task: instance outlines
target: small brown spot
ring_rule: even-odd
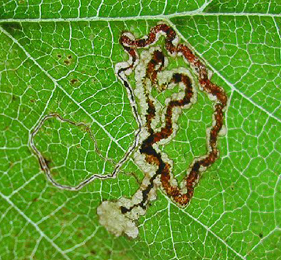
[[[68,60],[64,60],[64,62],[66,65],[70,65],[70,61]]]
[[[59,176],[59,173],[57,171],[53,171],[53,169],[51,173],[53,177],[55,177]]]
[[[71,211],[66,207],[62,207],[61,209],[63,213],[69,213]]]
[[[60,58],[63,56],[60,54],[58,54],[57,57]]]
[[[72,59],[72,56],[70,55],[67,56],[68,59]]]
[[[96,252],[95,250],[91,250],[90,252],[93,256],[94,254],[95,256]]]
[[[35,103],[37,101],[35,99],[31,99],[30,101],[31,103]]]
[[[74,84],[78,82],[78,80],[76,79],[72,79],[71,78],[70,83],[74,85]]]

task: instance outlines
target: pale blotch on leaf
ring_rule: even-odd
[[[105,201],[98,207],[97,212],[98,216],[99,214],[99,221],[101,225],[105,227],[108,231],[118,237],[119,236],[123,233],[125,233],[128,237],[135,238],[138,236],[138,229],[135,222],[130,219],[123,214],[122,215],[120,207],[122,206],[120,202],[117,202]]]

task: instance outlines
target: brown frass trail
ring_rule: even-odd
[[[191,103],[191,100],[194,95],[191,81],[189,77],[182,73],[174,73],[169,83],[177,84],[182,83],[185,87],[184,98],[176,100],[170,100],[166,108],[164,126],[157,133],[152,129],[151,123],[156,113],[156,109],[153,100],[149,99],[149,94],[145,83],[148,78],[151,82],[152,86],[158,85],[157,76],[164,66],[164,53],[158,50],[154,51],[151,59],[147,65],[145,78],[143,80],[144,91],[146,98],[146,102],[148,106],[145,117],[146,119],[146,126],[149,136],[140,144],[140,153],[145,155],[146,162],[157,167],[156,173],[150,178],[150,182],[142,191],[142,201],[130,208],[121,207],[122,214],[131,211],[136,205],[146,209],[149,191],[153,188],[156,177],[160,175],[162,187],[167,195],[180,205],[184,206],[189,203],[193,195],[195,186],[199,179],[200,171],[204,171],[214,163],[218,157],[218,153],[217,146],[218,136],[223,124],[223,112],[227,104],[227,97],[223,89],[211,82],[208,75],[206,67],[194,54],[189,47],[183,44],[174,44],[176,41],[176,32],[169,26],[165,24],[159,24],[152,28],[146,38],[140,39],[131,39],[125,32],[120,38],[120,42],[132,59],[132,63],[130,69],[134,67],[135,62],[138,58],[137,49],[144,48],[156,42],[159,33],[164,33],[165,37],[165,48],[169,54],[182,55],[184,59],[193,69],[198,76],[198,82],[206,94],[214,96],[216,98],[213,117],[214,121],[209,133],[208,140],[208,153],[200,158],[194,159],[184,180],[186,188],[184,192],[177,186],[171,185],[171,165],[163,160],[161,153],[156,151],[153,146],[161,140],[170,137],[173,132],[173,109],[177,107],[182,108]]]

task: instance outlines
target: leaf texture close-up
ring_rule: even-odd
[[[6,260],[27,259],[108,260],[263,259],[276,260],[281,258],[281,4],[278,0],[75,0],[68,1],[53,0],[0,0],[0,259]]]

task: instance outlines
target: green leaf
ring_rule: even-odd
[[[16,1],[4,0],[0,5],[0,186],[0,259],[209,259],[280,259],[281,247],[281,73],[281,5],[279,0],[222,1],[184,0],[77,1],[23,0]],[[228,102],[225,118],[226,135],[219,138],[218,148],[220,152],[219,159],[203,173],[188,207],[180,207],[158,187],[157,199],[151,202],[145,214],[136,222],[139,232],[138,237],[133,239],[123,235],[117,237],[100,224],[97,210],[102,201],[115,201],[121,198],[131,198],[139,188],[146,173],[139,168],[133,153],[122,166],[116,178],[96,179],[78,191],[61,189],[50,182],[40,165],[38,158],[31,145],[32,141],[43,156],[52,178],[59,184],[74,187],[94,174],[109,175],[133,144],[138,125],[135,119],[126,90],[115,73],[116,64],[129,60],[119,41],[121,34],[125,31],[131,32],[138,38],[145,36],[160,21],[170,25],[180,37],[181,43],[188,45],[213,74],[212,81],[227,92]],[[178,121],[178,131],[168,144],[158,146],[173,162],[173,173],[177,180],[181,181],[193,159],[206,153],[206,129],[212,125],[213,102],[202,91],[198,90],[196,103],[188,109],[183,109]],[[166,97],[176,92],[176,88],[161,94],[155,91],[151,93],[164,106]],[[169,58],[171,69],[187,65],[181,59]],[[42,123],[42,119],[51,114],[61,115],[63,121],[53,116]],[[130,83],[135,87],[134,77],[129,76]],[[32,140],[32,134],[39,125],[38,132]]]

